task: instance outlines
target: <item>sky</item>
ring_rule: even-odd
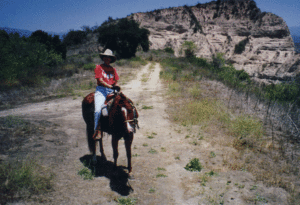
[[[0,0],[0,27],[7,27],[27,30],[32,31],[41,30],[50,32],[65,33],[71,30],[80,30],[83,26],[87,26],[91,27],[96,26],[100,26],[109,16],[115,19],[126,17],[132,13],[152,11],[156,9],[161,9],[165,8],[182,6],[184,5],[193,6],[199,3],[206,3],[211,1],[209,0]],[[262,12],[271,12],[283,18],[289,27],[296,27],[300,26],[300,0],[256,0],[255,2]]]

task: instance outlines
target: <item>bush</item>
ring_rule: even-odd
[[[52,190],[52,180],[54,175],[47,170],[43,167],[33,160],[26,160],[22,162],[6,163],[0,163],[0,203],[6,204],[7,200],[12,200],[15,198],[24,198],[33,194],[37,194],[46,192]]]
[[[34,41],[35,41],[44,45],[45,45],[48,52],[52,51],[58,55],[59,55],[64,59],[66,59],[66,51],[67,53],[66,45],[61,42],[58,35],[54,35],[53,37],[45,32],[40,30],[36,30],[38,31],[33,32],[29,38],[29,40]]]
[[[148,37],[150,33],[147,29],[143,28],[139,28],[139,24],[133,20],[129,20],[125,18],[117,21],[113,21],[111,20],[104,23],[100,26],[97,30],[99,34],[99,38],[98,40],[100,44],[104,46],[105,49],[108,48],[116,52],[117,58],[129,58],[134,57],[136,52],[139,45],[142,47],[143,51],[149,51],[149,42]]]
[[[84,70],[92,70],[93,71],[96,67],[97,66],[93,63],[87,63],[89,64],[84,64],[83,67]]]
[[[181,53],[183,50],[186,58],[191,58],[195,57],[195,52],[197,48],[195,44],[193,43],[195,42],[190,41],[186,41],[182,44]]]
[[[83,31],[79,30],[75,31],[74,30],[70,30],[67,34],[63,36],[63,43],[68,46],[76,45],[80,44],[86,39],[87,35],[87,33]]]
[[[200,163],[198,158],[195,158],[191,160],[184,168],[189,171],[196,171],[200,172],[201,171],[203,167],[202,167],[201,163]]]
[[[168,53],[174,54],[174,50],[172,48],[168,47],[163,50]]]
[[[63,61],[61,54],[55,50],[55,45],[51,44],[52,41],[50,36],[43,32],[37,35],[37,33],[41,32],[34,33],[31,37],[27,38],[23,37],[21,38],[18,33],[8,35],[5,31],[1,31],[0,40],[0,56],[1,60],[0,69],[0,82],[1,86],[5,86],[10,87],[16,85],[30,85],[30,86],[39,84],[42,80],[43,76],[47,76],[54,68]]]
[[[235,48],[234,53],[239,54],[243,53],[245,49],[246,44],[250,41],[249,40],[247,37],[246,39],[241,41],[236,45],[235,44]]]

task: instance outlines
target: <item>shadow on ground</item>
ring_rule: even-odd
[[[105,177],[109,179],[110,179],[110,186],[112,190],[118,193],[123,196],[127,196],[134,190],[128,182],[129,176],[124,170],[125,168],[124,166],[120,166],[116,167],[114,166],[113,162],[107,161],[105,157],[101,157],[97,156],[97,163],[93,165],[92,156],[93,155],[86,155],[80,158],[80,160],[84,166],[88,168],[93,172],[95,177]]]

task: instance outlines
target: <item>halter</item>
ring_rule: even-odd
[[[133,103],[128,97],[123,94],[123,95],[129,103],[131,105],[134,117],[132,118],[134,119],[126,120],[125,119],[125,123],[130,122],[128,123],[133,122],[134,122],[133,129],[134,129],[134,133],[136,133],[136,126],[139,129],[140,128],[138,124],[137,114],[137,110]],[[115,90],[114,91],[114,96],[113,101],[114,101],[116,96],[121,94],[119,93],[121,92],[119,92]],[[113,105],[113,102],[112,103]]]

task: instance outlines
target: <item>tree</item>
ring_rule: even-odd
[[[53,51],[64,59],[66,59],[66,54],[67,50],[66,49],[66,45],[63,44],[59,38],[59,36],[58,35],[54,35],[53,37],[49,34],[41,30],[36,30],[38,31],[33,32],[29,38],[31,41],[35,41],[44,45],[45,45],[48,52]]]
[[[77,45],[81,43],[86,39],[87,33],[84,31],[79,30],[75,31],[74,30],[70,30],[65,36],[64,34],[63,40],[63,44],[67,45],[65,46]]]
[[[195,57],[195,52],[197,48],[197,46],[193,43],[195,42],[189,41],[185,41],[182,45],[182,47],[180,52],[184,51],[185,57],[187,58],[191,58]]]
[[[106,21],[98,28],[99,36],[98,40],[101,45],[103,45],[104,49],[108,48],[116,52],[116,55],[120,58],[130,58],[134,56],[140,44],[144,52],[149,50],[149,42],[148,37],[150,33],[147,29],[143,28],[139,28],[139,24],[133,20],[129,20],[125,18],[115,21],[110,17],[107,21]]]

